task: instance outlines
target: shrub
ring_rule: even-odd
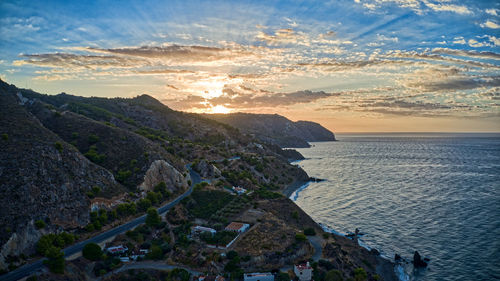
[[[295,239],[298,241],[302,242],[307,240],[307,239],[306,235],[305,235],[301,233],[297,233],[295,236]]]
[[[354,277],[355,281],[363,281],[367,280],[367,276],[368,278],[366,271],[362,268],[361,267],[354,270]]]
[[[276,274],[276,276],[275,280],[278,281],[290,281],[291,279],[288,273],[284,272],[280,272]]]
[[[93,194],[97,195],[101,192],[101,188],[98,186],[93,186],[92,189]]]
[[[62,152],[63,148],[62,144],[59,142],[55,142],[54,145],[56,149],[60,152]]]
[[[99,141],[99,137],[98,136],[94,134],[90,134],[88,138],[89,145],[90,144],[94,144],[98,142]]]
[[[46,225],[44,221],[42,220],[38,220],[36,221],[35,222],[35,226],[37,229],[41,229],[45,227]]]
[[[304,230],[304,234],[308,236],[312,236],[316,235],[316,233],[314,229],[310,227],[311,228],[307,228]]]
[[[4,140],[8,140],[9,138],[8,134],[4,133],[2,135],[2,139]]]
[[[95,243],[90,243],[85,245],[82,251],[82,254],[86,259],[94,261],[100,260],[103,254],[101,249],[100,246]]]
[[[151,251],[152,252],[148,253],[148,258],[150,258],[154,260],[161,260],[163,257],[163,251],[160,246],[156,245],[152,245],[151,247]]]
[[[77,132],[73,132],[71,137],[74,139],[78,138],[79,137],[79,133]]]
[[[85,158],[86,157],[93,162],[98,164],[102,163],[105,159],[107,157],[103,154],[99,154],[95,145],[92,145],[89,150],[89,151],[84,154]]]
[[[129,170],[119,170],[117,175],[116,176],[117,181],[124,183],[132,174],[133,173]]]
[[[325,276],[325,281],[343,281],[342,273],[338,270],[331,270],[327,272]]]

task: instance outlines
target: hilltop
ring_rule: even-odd
[[[307,142],[328,141],[335,141],[335,135],[330,131],[317,123],[308,121],[300,121],[294,122],[281,115],[274,114],[231,113],[233,114],[207,114],[203,116],[232,126],[247,134],[250,134],[262,141],[277,145],[283,148],[288,147],[301,148],[310,146]]]

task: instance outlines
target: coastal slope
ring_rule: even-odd
[[[311,147],[307,142],[326,141],[335,141],[335,135],[330,131],[317,123],[308,121],[300,121],[294,122],[281,115],[271,114],[231,113],[233,114],[206,114],[205,117],[227,124],[239,129],[242,133],[250,134],[263,141],[278,145],[283,148],[287,147],[292,148],[298,148]]]

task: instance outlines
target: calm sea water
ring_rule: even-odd
[[[296,195],[296,203],[317,221],[343,233],[352,232],[358,227],[365,234],[362,239],[364,243],[379,250],[392,259],[397,252],[407,259],[412,260],[414,249],[432,260],[426,270],[414,271],[410,265],[405,268],[412,280],[500,280],[500,134],[389,134],[369,135],[337,135],[338,142],[312,143],[315,147],[297,150],[308,158],[298,163],[310,176],[325,179],[325,182],[312,183]]]

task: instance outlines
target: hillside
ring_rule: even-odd
[[[242,134],[232,127],[197,115],[174,111],[150,96],[144,95],[130,99],[84,98],[63,93],[58,95],[46,95],[18,88],[0,81],[0,136],[0,175],[1,211],[0,222],[3,228],[0,237],[0,270],[9,266],[13,267],[25,261],[19,256],[35,254],[35,244],[43,234],[66,231],[85,237],[128,216],[135,216],[146,210],[140,208],[117,217],[111,213],[112,217],[98,223],[90,212],[96,208],[105,208],[110,212],[119,205],[142,202],[146,199],[155,206],[186,189],[190,180],[184,165],[194,162],[203,175],[208,176],[216,169],[222,186],[239,185],[250,190],[281,190],[291,183],[307,181],[308,177],[304,171],[288,163],[289,153]],[[43,221],[46,226],[40,229],[34,226],[36,221]],[[160,191],[156,186],[165,182],[166,189]],[[240,158],[235,161],[220,161],[236,156]]]
[[[320,125],[320,124],[308,121],[300,121],[294,122],[282,116],[275,114],[259,114],[237,113],[231,114],[206,114],[205,117],[230,125],[245,133],[250,134],[263,141],[268,143],[275,144],[281,147],[294,147],[296,148],[309,147],[308,142],[323,141],[334,141],[335,137],[333,133]]]

